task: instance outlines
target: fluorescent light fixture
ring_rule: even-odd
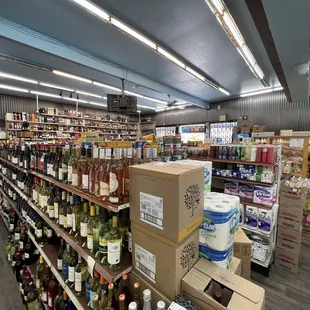
[[[156,108],[144,105],[141,105],[137,104],[137,106],[142,108],[156,110]]]
[[[52,84],[41,82],[38,83],[42,86],[53,88],[56,89],[58,89],[70,92],[74,92],[74,89],[65,88],[65,87],[58,85]]]
[[[186,66],[186,71],[187,71],[199,79],[203,81],[205,81],[205,77],[203,76],[202,75],[191,68]]]
[[[38,91],[30,91],[31,94],[34,94],[43,96],[57,98],[61,98],[61,96],[49,93],[42,92]]]
[[[53,73],[61,76],[77,80],[87,83],[91,84],[93,82],[89,79],[85,78],[71,74],[57,70],[53,70]]]
[[[144,96],[138,93],[133,92],[125,90],[124,93],[128,95],[136,96],[137,97],[144,98]]]
[[[215,14],[215,11],[213,7],[210,2],[206,0],[206,2],[208,5],[213,14]]]
[[[90,96],[98,98],[103,98],[103,97],[99,95],[86,92],[82,91],[80,91],[76,90],[76,93],[82,94],[88,96]]]
[[[2,77],[15,80],[21,81],[34,84],[38,84],[38,82],[34,80],[30,79],[15,75],[3,72],[0,72],[0,77]]]
[[[141,42],[145,44],[155,50],[157,45],[149,39],[133,29],[129,27],[125,24],[113,17],[111,19],[111,23],[115,26],[123,31]]]
[[[245,42],[242,36],[233,19],[230,14],[231,13],[225,12],[224,11],[223,17],[224,21],[228,28],[228,30],[229,30],[240,47],[242,47]]]
[[[121,88],[116,87],[106,84],[94,81],[93,83],[94,85],[110,89],[117,91],[120,91],[118,92],[122,91]]]
[[[219,87],[218,90],[227,95],[230,95],[230,92],[229,92],[223,88],[221,87]]]
[[[158,103],[163,104],[167,104],[167,101],[161,100],[154,98],[146,96],[142,97],[147,100],[148,100]]]
[[[280,86],[280,87],[265,89],[252,92],[240,94],[240,97],[244,97],[253,96],[257,95],[262,94],[268,93],[276,91],[283,90],[283,87]]]
[[[2,84],[0,84],[0,88],[3,89],[11,90],[20,92],[29,93],[29,90],[21,88],[8,85]]]
[[[100,106],[105,107],[107,107],[107,104],[103,103],[89,101],[88,103],[92,105]]]
[[[141,113],[141,110],[137,110],[137,113]]]
[[[102,97],[102,99],[107,100],[107,97]]]
[[[255,72],[261,80],[262,79],[264,78],[264,74],[258,64],[255,64],[253,69],[254,69]]]
[[[223,4],[222,4],[221,0],[211,0],[211,1],[217,10],[220,14],[223,14],[224,8]]]
[[[105,20],[103,21],[108,21],[110,17],[108,13],[106,12],[100,7],[90,1],[84,0],[71,0],[83,7],[87,10],[101,19]]]
[[[154,110],[157,112],[161,112],[166,110],[166,108],[162,108]]]
[[[176,102],[175,105],[188,105],[187,102]]]
[[[253,66],[256,64],[256,61],[252,53],[247,46],[248,45],[243,45],[241,49],[245,57],[249,63]]]
[[[185,67],[186,67],[184,63],[183,63],[178,59],[174,56],[162,48],[158,46],[157,51],[168,59],[170,60],[182,68],[185,69]]]
[[[79,99],[72,98],[63,96],[62,99],[71,101],[75,102],[88,103],[88,101]]]

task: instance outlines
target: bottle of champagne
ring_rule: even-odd
[[[149,289],[145,289],[143,292],[143,302],[144,300],[143,310],[151,310],[151,291]]]
[[[112,270],[117,270],[120,268],[121,256],[122,237],[118,227],[118,220],[117,216],[113,216],[112,227],[112,228],[108,236],[108,259],[109,269]]]

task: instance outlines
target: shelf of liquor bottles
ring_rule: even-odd
[[[130,272],[132,268],[130,255],[127,253],[123,253],[119,267],[117,270],[110,270],[107,265],[106,261],[103,266],[102,262],[102,257],[98,250],[95,254],[93,250],[90,250],[86,247],[89,247],[89,232],[85,232],[87,236],[83,238],[75,228],[71,228],[70,231],[66,231],[58,224],[54,221],[43,211],[34,204],[31,199],[21,192],[20,189],[5,176],[1,172],[0,175],[18,194],[22,194],[21,196],[26,202],[28,206],[32,208],[53,231],[66,242],[79,254],[87,261],[91,258],[93,261],[95,270],[102,275],[103,275],[108,282],[113,282],[120,278],[122,274]],[[17,215],[24,221],[24,217],[19,212],[15,202],[10,199],[4,192],[0,187],[0,191],[2,194],[16,211]],[[86,215],[87,213],[87,203],[86,205]],[[91,236],[91,241],[93,241],[93,236]],[[106,227],[105,234],[107,234],[107,229]],[[85,210],[85,204],[84,206],[84,212]]]

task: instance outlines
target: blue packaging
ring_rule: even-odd
[[[227,269],[231,269],[232,264],[233,250],[233,246],[228,249],[224,251],[217,251],[203,245],[199,245],[199,256],[208,260],[214,263],[223,268]]]

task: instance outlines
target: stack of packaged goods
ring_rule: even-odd
[[[199,256],[199,227],[203,220],[204,190],[204,170],[201,166],[178,164],[178,162],[170,163],[154,162],[130,167],[130,195],[131,227],[133,250],[133,270],[139,277],[172,301],[181,291],[181,280],[197,261]]]
[[[231,269],[232,264],[234,237],[239,225],[239,213],[240,197],[232,196],[220,193],[211,192],[205,194],[204,209],[204,220],[200,227],[199,248],[200,256],[205,258],[226,269]]]
[[[284,181],[281,185],[279,204],[278,231],[277,244],[275,254],[275,264],[296,274],[298,270],[299,257],[301,246],[303,212],[306,201],[308,189],[306,180],[302,179],[295,179],[294,177],[290,180]]]

